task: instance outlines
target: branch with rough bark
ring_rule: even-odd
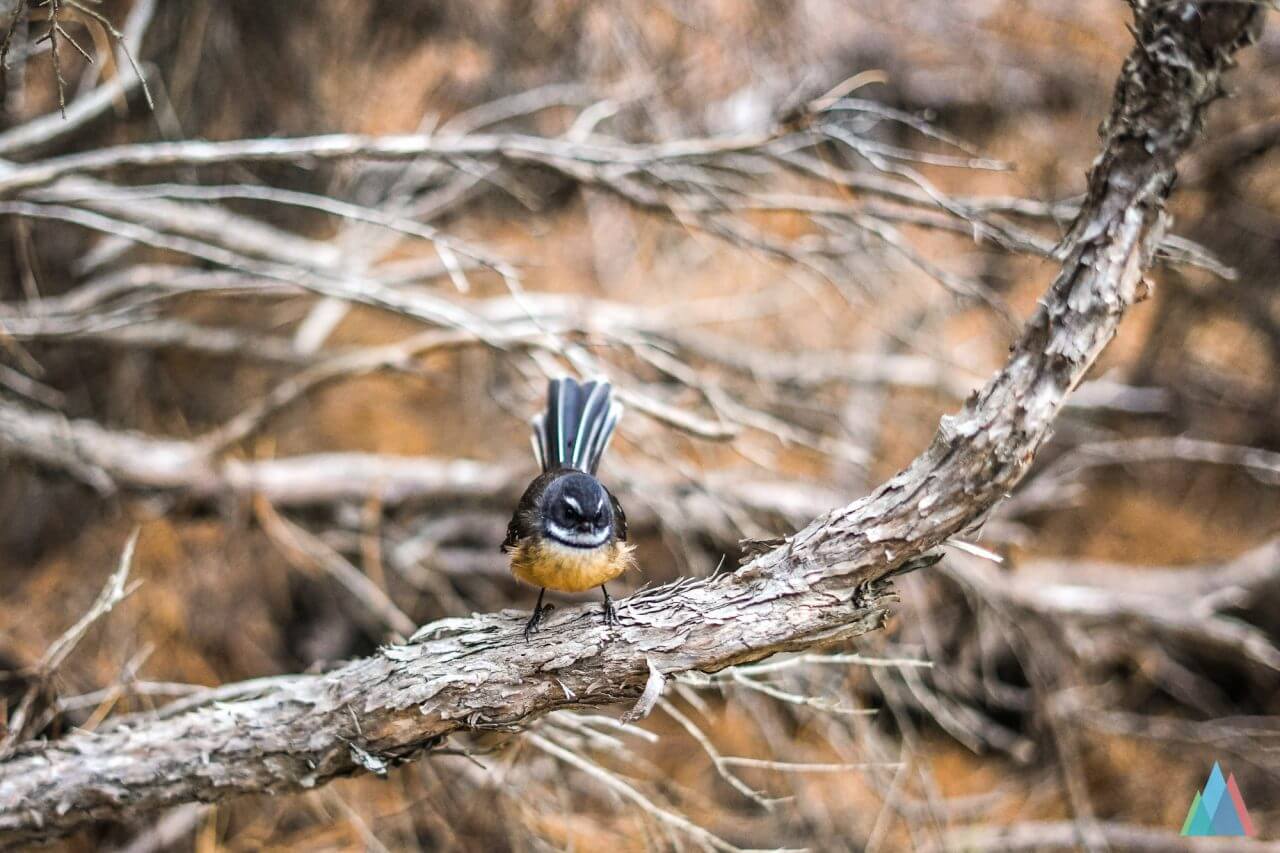
[[[376,772],[440,746],[450,734],[470,730],[517,729],[553,710],[637,701],[640,714],[659,700],[665,678],[688,671],[711,672],[776,654],[852,638],[882,625],[893,593],[886,578],[905,563],[980,523],[1024,474],[1063,405],[1113,335],[1126,309],[1145,294],[1142,278],[1164,234],[1164,207],[1178,157],[1188,148],[1235,52],[1257,34],[1264,11],[1249,3],[1135,2],[1137,44],[1123,67],[1085,200],[1061,253],[1062,269],[1013,348],[1006,366],[954,415],[945,417],[932,444],[915,462],[866,497],[831,511],[733,572],[645,591],[620,602],[618,626],[601,625],[594,607],[560,611],[532,643],[522,641],[519,616],[504,613],[435,622],[409,641],[327,673],[224,688],[151,715],[121,718],[97,733],[77,733],[48,744],[27,744],[0,761],[0,846],[54,838],[99,819],[124,820],[178,803],[305,789],[364,770]],[[23,168],[0,180],[4,193],[52,182],[73,167],[98,169],[134,162],[118,152]],[[409,152],[404,140],[390,140],[368,155],[420,153],[424,143],[416,137]],[[248,143],[237,155],[268,154],[288,142]],[[506,140],[495,149],[507,157],[531,156],[528,147]],[[349,140],[336,140],[331,154],[346,156]]]

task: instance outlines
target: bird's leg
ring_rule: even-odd
[[[617,620],[614,607],[606,587],[603,583],[601,587],[604,597],[604,602],[603,613],[606,626],[616,624]]]
[[[554,605],[549,603],[544,606],[543,601],[545,593],[545,588],[541,588],[539,596],[536,605],[524,629],[524,636],[527,642],[535,631],[537,631],[541,620],[544,616],[554,610]]]

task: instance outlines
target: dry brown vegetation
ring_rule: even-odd
[[[997,368],[1059,267],[1049,253],[1070,225],[1131,38],[1124,3],[807,1],[793,4],[589,2],[120,2],[91,7],[120,28],[156,103],[151,111],[118,39],[75,6],[62,6],[63,26],[97,61],[60,46],[65,119],[39,5],[17,20],[0,129],[0,580],[0,757],[225,683],[335,667],[433,620],[532,605],[496,551],[512,503],[534,468],[525,431],[548,374],[608,372],[630,407],[605,469],[635,521],[642,570],[626,591],[738,565],[741,540],[782,536],[883,482],[928,446],[940,419]],[[1274,22],[1227,80],[1234,96],[1211,109],[1204,142],[1186,155],[1151,288],[1055,423],[1054,435],[1016,491],[937,565],[902,577],[887,629],[829,648],[673,682],[645,721],[619,724],[628,703],[597,713],[553,712],[520,733],[472,733],[403,765],[293,794],[184,805],[128,824],[101,822],[58,843],[69,849],[697,849],[708,846],[832,849],[1172,849],[1192,796],[1215,759],[1234,771],[1263,839],[1280,837],[1280,520],[1280,35]],[[420,152],[242,158],[155,155],[32,177],[39,164],[135,142],[272,139],[323,134],[419,135]],[[131,594],[93,625],[55,671],[39,669],[59,637],[91,607],[135,529]],[[621,169],[601,153],[649,156],[641,168]]]

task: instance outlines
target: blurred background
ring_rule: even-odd
[[[534,592],[511,581],[498,548],[514,501],[535,469],[526,429],[552,374],[609,375],[629,409],[602,473],[631,516],[642,570],[614,593],[736,565],[740,539],[783,534],[863,494],[923,450],[944,415],[991,374],[1057,268],[1046,256],[1069,225],[1130,38],[1122,2],[805,0],[781,4],[553,0],[67,3],[30,8],[10,0],[0,10],[11,33],[0,135],[0,182],[20,165],[129,143],[304,137],[317,134],[431,134],[420,156],[311,157],[305,145],[272,158],[208,164],[147,149],[119,168],[62,173],[0,199],[0,731],[5,745],[157,707],[202,686],[329,667],[436,618],[533,605]],[[1071,402],[1032,472],[968,548],[900,581],[901,602],[887,629],[844,647],[678,684],[644,723],[557,712],[523,735],[296,795],[187,806],[134,826],[104,825],[65,842],[64,849],[599,850],[731,849],[1175,849],[1187,810],[1215,760],[1234,775],[1262,838],[1280,838],[1280,615],[1280,421],[1280,36],[1272,19],[1180,171],[1174,226],[1143,302]],[[92,629],[47,684],[31,668],[95,599],[135,527],[137,591]]]

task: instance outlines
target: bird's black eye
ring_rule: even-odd
[[[562,510],[567,520],[577,520],[579,513],[568,501],[563,501],[561,504]]]

